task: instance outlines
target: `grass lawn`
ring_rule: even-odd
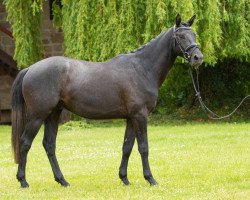
[[[159,185],[152,187],[143,179],[141,162],[136,143],[131,155],[128,168],[128,177],[131,183],[130,187],[125,187],[119,179],[118,173],[121,157],[121,150],[125,126],[118,125],[103,127],[83,127],[81,123],[72,123],[60,127],[57,143],[57,156],[64,176],[71,186],[67,188],[62,187],[54,181],[50,165],[42,145],[42,132],[40,131],[34,142],[28,155],[27,170],[27,180],[30,185],[29,189],[21,189],[15,177],[17,166],[14,162],[11,150],[10,135],[11,128],[7,126],[0,126],[0,199],[98,199],[222,199],[250,199],[250,123],[232,124],[228,123],[212,124],[207,123],[203,124],[167,125],[152,126],[148,127],[150,152],[149,158],[152,172]]]

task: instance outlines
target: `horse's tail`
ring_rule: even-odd
[[[19,156],[20,140],[22,133],[23,133],[26,122],[26,110],[25,103],[22,91],[22,87],[23,79],[28,70],[29,69],[25,69],[21,71],[20,71],[15,80],[12,87],[12,103],[11,101],[12,107],[12,146],[14,154],[14,159],[17,164],[19,163]]]

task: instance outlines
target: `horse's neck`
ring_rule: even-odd
[[[173,65],[176,58],[177,57],[173,51],[173,40],[172,36],[173,32],[172,28],[161,34],[151,42],[147,45],[146,44],[145,48],[138,52],[139,58],[140,56],[143,61],[144,65],[143,67],[147,68],[151,68],[154,74],[153,76],[158,87],[160,87],[164,81],[169,71]]]

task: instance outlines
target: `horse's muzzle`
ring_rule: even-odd
[[[190,60],[191,66],[197,69],[203,62],[203,55],[199,49],[196,49],[193,53]]]

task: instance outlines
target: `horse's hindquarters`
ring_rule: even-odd
[[[28,113],[30,119],[33,116],[37,118],[45,119],[58,104],[60,100],[60,94],[62,90],[65,77],[65,67],[59,67],[53,62],[50,61],[53,59],[46,59],[37,63],[30,67],[27,73],[24,78],[23,85],[23,93]]]

